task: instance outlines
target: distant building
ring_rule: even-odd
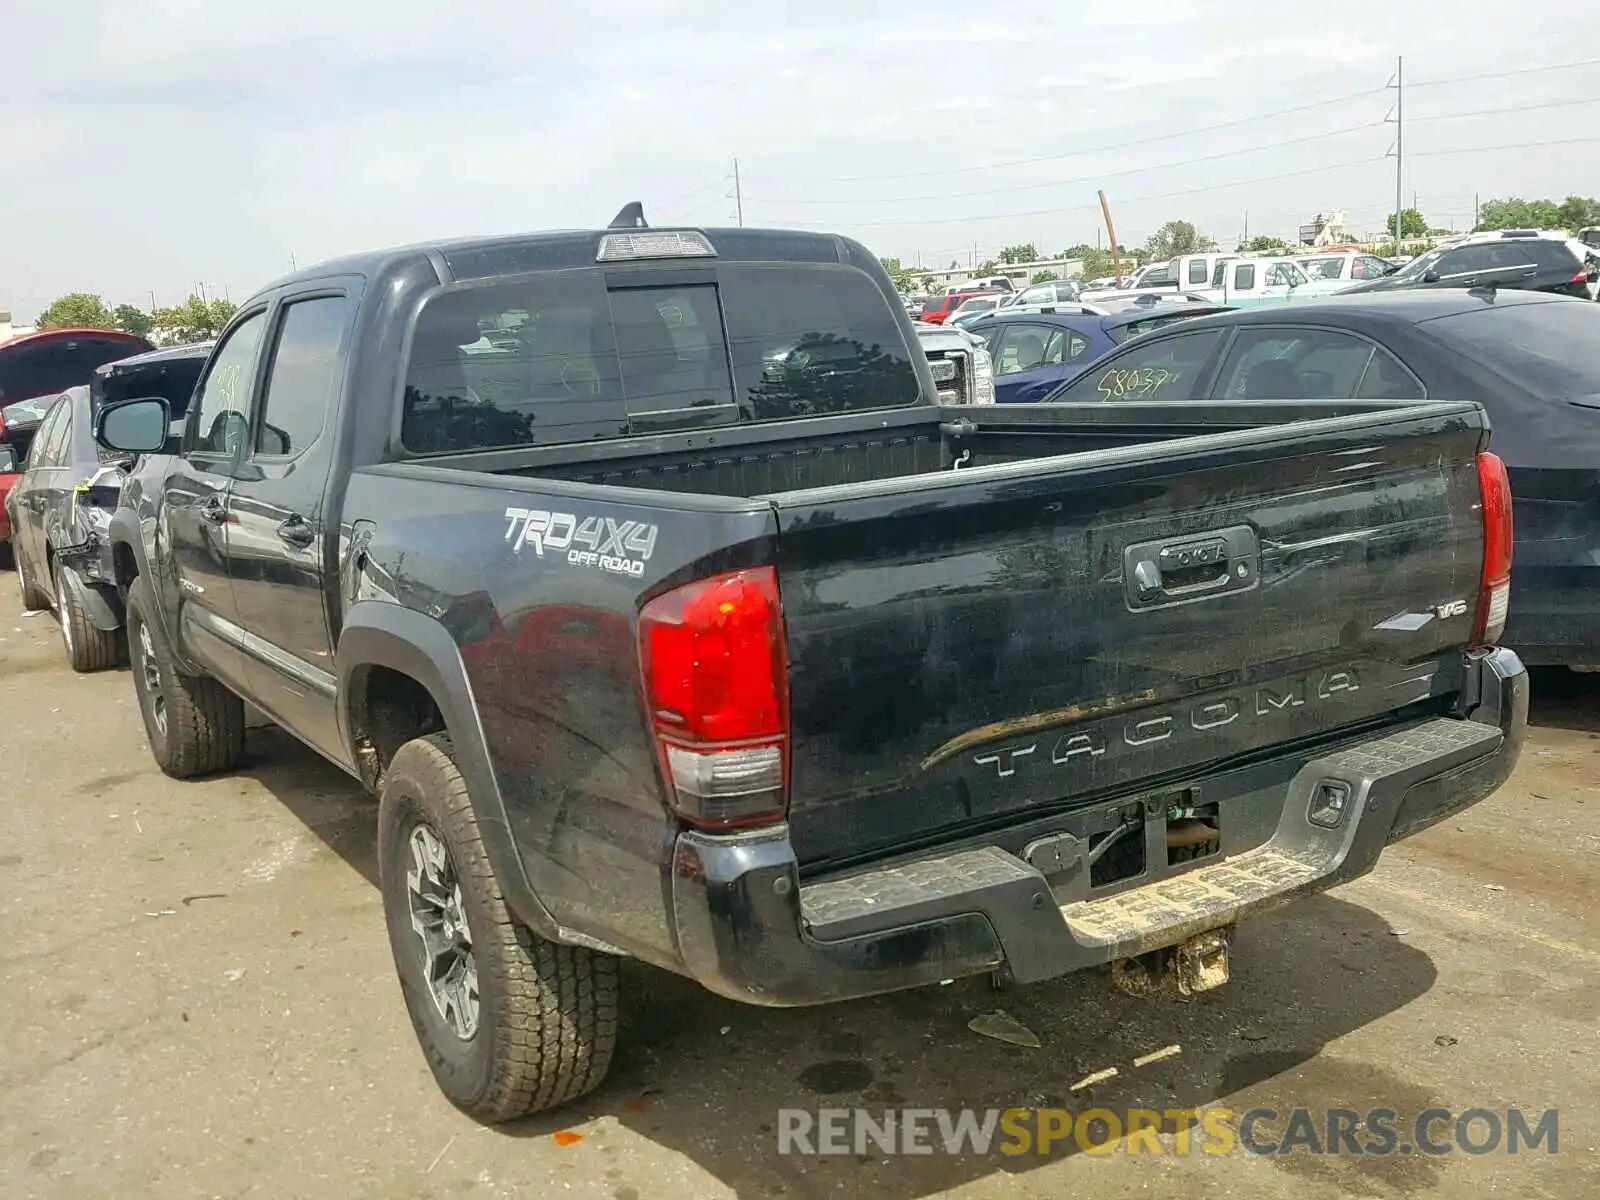
[[[28,333],[34,332],[34,327],[30,326],[13,324],[12,313],[0,309],[0,343],[13,337]]]
[[[1299,239],[1302,245],[1320,248],[1354,241],[1347,229],[1346,214],[1343,210],[1334,210],[1324,213],[1318,213],[1309,224],[1302,225],[1299,230]]]

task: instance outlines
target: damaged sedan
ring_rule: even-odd
[[[106,404],[133,397],[159,397],[167,403],[176,437],[210,343],[152,351],[98,367],[90,385],[71,388],[57,396],[28,401],[5,410],[13,424],[34,423],[24,474],[4,500],[13,534],[17,577],[25,611],[55,610],[68,660],[75,671],[90,672],[114,667],[122,659],[124,614],[106,532],[119,500],[124,475],[136,456],[119,454],[97,446],[93,438],[94,415]]]
[[[80,385],[60,395],[45,414],[33,438],[25,472],[6,498],[12,531],[16,572],[25,612],[55,609],[68,659],[76,672],[103,670],[116,665],[121,657],[123,612],[114,584],[110,547],[105,535],[117,504],[126,461],[97,448],[92,437],[89,387]]]

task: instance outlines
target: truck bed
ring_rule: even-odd
[[[1150,403],[961,407],[907,410],[720,429],[716,431],[613,439],[588,445],[567,445],[422,458],[414,461],[429,467],[703,495],[745,497],[894,479],[951,469],[963,452],[971,452],[963,467],[1129,446],[1300,421],[1419,409],[1438,410],[1439,404],[1392,401],[1285,401],[1276,403]]]
[[[631,630],[640,598],[662,583],[746,563],[776,566],[789,645],[790,835],[803,868],[820,872],[1169,785],[1194,801],[1193,781],[1263,755],[1280,755],[1446,709],[1459,691],[1470,617],[1433,619],[1436,605],[1475,601],[1483,540],[1476,457],[1488,438],[1482,410],[1470,403],[1254,403],[960,408],[625,441],[397,463],[371,470],[430,484],[415,500],[427,532],[386,522],[413,578],[487,582],[478,596],[519,658],[536,610],[553,604],[605,610],[617,633],[596,655],[610,666],[555,687],[534,642],[515,668],[531,679],[514,714],[489,712],[490,733],[520,747],[553,739],[572,763],[605,757],[603,791],[640,789],[629,805],[648,808],[653,753],[637,722],[637,665]],[[480,503],[487,509],[593,512],[660,524],[653,557],[633,583],[594,580],[561,555],[488,567],[460,556],[430,571],[417,546],[475,542],[453,513]],[[1159,563],[1172,580],[1141,600],[1134,580]],[[1229,849],[1252,844],[1248,816],[1231,817]],[[458,485],[490,493],[470,502]]]

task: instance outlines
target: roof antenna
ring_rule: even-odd
[[[609,227],[613,229],[626,228],[648,228],[641,201],[633,201],[625,205],[611,221]]]

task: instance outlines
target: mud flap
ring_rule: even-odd
[[[1183,999],[1223,985],[1229,979],[1229,954],[1232,925],[1195,935],[1176,946],[1151,951],[1136,957],[1116,960],[1111,963],[1112,983],[1120,990],[1132,996],[1148,996],[1160,990]]]

